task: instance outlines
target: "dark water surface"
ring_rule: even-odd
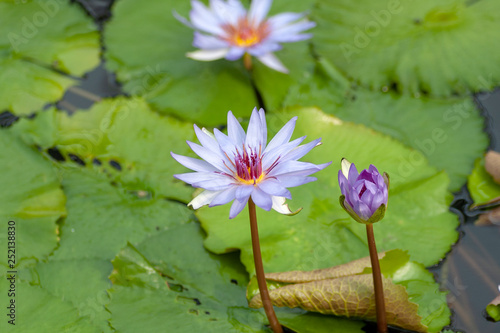
[[[472,202],[465,186],[461,192],[456,194],[451,210],[459,216],[461,223],[459,229],[461,234],[460,239],[442,263],[430,269],[435,275],[442,288],[449,291],[448,300],[449,305],[453,312],[451,329],[468,333],[500,333],[500,323],[494,323],[485,319],[485,309],[487,304],[499,294],[500,276],[500,226],[474,226],[475,217],[469,215],[467,208]],[[110,97],[122,94],[113,74],[106,72],[102,63],[99,68],[88,74],[79,87],[70,89],[58,104],[60,108],[71,112],[77,109],[87,109],[100,97]],[[491,139],[491,149],[500,151],[500,88],[492,93],[477,94],[475,98],[477,105],[482,109],[485,116],[485,129]],[[99,24],[110,17],[109,7],[113,0],[97,0],[93,1],[77,0]],[[365,329],[368,332],[376,333],[376,326],[369,323]],[[391,332],[405,332],[400,330],[391,330]]]

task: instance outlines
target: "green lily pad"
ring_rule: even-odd
[[[421,153],[409,149],[392,139],[359,125],[343,122],[316,109],[308,108],[286,111],[282,113],[268,115],[269,133],[274,133],[289,119],[295,115],[299,116],[295,136],[307,135],[311,138],[323,137],[323,144],[307,155],[305,160],[315,163],[322,163],[332,160],[339,164],[331,166],[317,174],[318,181],[291,190],[293,199],[290,203],[292,211],[299,207],[304,208],[300,214],[292,217],[280,215],[275,212],[257,211],[264,264],[267,272],[285,271],[293,269],[310,270],[338,265],[364,256],[368,253],[364,225],[354,222],[338,204],[340,193],[337,178],[341,158],[345,157],[356,164],[359,170],[367,168],[370,163],[376,165],[379,170],[387,172],[391,178],[391,189],[389,195],[389,205],[385,219],[374,226],[379,251],[397,248],[408,250],[412,260],[428,265],[436,264],[446,253],[457,239],[458,235],[455,229],[458,224],[457,218],[447,210],[452,196],[447,190],[449,182],[447,175],[431,167]],[[211,208],[205,207],[198,210],[197,215],[208,235],[204,246],[216,253],[224,253],[241,249],[241,259],[249,272],[254,272],[248,218],[245,212],[229,222],[229,205]],[[411,165],[412,160],[420,161],[419,165]]]
[[[106,306],[111,313],[110,325],[122,332],[157,332],[161,331],[190,332],[201,330],[205,332],[271,332],[264,324],[268,321],[262,311],[248,308],[245,296],[245,287],[249,279],[235,256],[217,256],[206,251],[202,244],[203,234],[198,225],[191,223],[171,228],[149,238],[135,248],[130,245],[123,249],[113,262],[115,268],[111,278],[114,287],[110,290],[111,302]],[[312,332],[313,326],[315,332],[358,333],[362,324],[331,317],[323,318],[322,324],[315,326],[321,320],[315,315],[310,315],[302,311],[280,311],[278,315],[283,324],[297,329],[299,333]]]
[[[99,65],[100,44],[97,27],[77,4],[66,1],[20,1],[0,0],[0,20],[2,24],[0,31],[0,110],[8,110],[18,115],[28,114],[38,110],[47,103],[56,101],[61,98],[66,88],[75,83],[74,78],[64,75],[79,76]]]
[[[71,116],[53,109],[41,113],[33,120],[23,119],[14,128],[25,141],[47,148],[55,146],[65,155],[74,154],[80,157],[90,169],[104,170],[112,180],[125,184],[133,190],[142,190],[156,196],[163,196],[179,200],[188,201],[193,191],[190,187],[173,178],[173,174],[184,172],[185,168],[174,160],[170,155],[171,151],[184,155],[189,154],[189,147],[185,144],[185,140],[195,140],[192,125],[169,117],[163,117],[151,111],[145,100],[139,99],[116,98],[102,101],[96,104],[87,112],[78,112]],[[116,162],[120,164],[121,172],[111,166]]]
[[[109,301],[107,290],[111,284],[108,277],[111,273],[113,267],[109,261],[92,259],[85,259],[81,260],[50,260],[44,263],[39,263],[36,267],[20,272],[20,278],[30,284],[39,286],[46,291],[62,300],[71,302],[78,311],[79,318],[86,318],[102,332],[110,332],[112,331],[107,321],[111,315],[105,310],[105,306]],[[27,321],[30,317],[22,319]]]
[[[489,317],[495,321],[500,321],[500,296],[496,297],[491,303],[487,305],[486,310]]]
[[[190,220],[191,213],[188,208],[181,204],[169,201],[162,198],[150,198],[142,196],[118,185],[108,183],[106,177],[92,172],[75,167],[63,169],[63,185],[67,198],[67,205],[68,215],[62,227],[60,245],[53,255],[54,260],[83,259],[92,258],[110,260],[129,242],[133,244],[140,242],[146,237],[177,224],[185,223]]]
[[[71,303],[60,299],[54,296],[39,286],[34,286],[19,280],[15,280],[15,294],[11,297],[5,292],[1,293],[0,300],[7,308],[14,299],[15,313],[15,317],[14,324],[9,323],[8,320],[13,320],[13,318],[4,314],[11,314],[11,310],[4,309],[3,319],[0,323],[0,328],[2,332],[24,332],[28,333],[51,332],[66,332],[93,333],[102,332],[98,328],[90,323],[87,318],[79,316],[78,311]],[[0,280],[0,287],[2,291],[7,291],[11,287],[10,282],[5,277]]]
[[[25,145],[9,131],[1,130],[0,135],[0,182],[3,189],[0,193],[0,219],[4,225],[0,231],[0,246],[7,251],[8,245],[15,245],[15,262],[7,262],[7,255],[0,257],[0,263],[14,269],[9,265],[24,266],[45,258],[56,248],[58,240],[57,236],[58,228],[55,222],[66,214],[65,203],[65,197],[60,187],[58,175],[52,167],[50,162],[46,160],[35,150]],[[8,221],[14,221],[8,225],[13,226],[15,230],[7,228]],[[15,244],[8,244],[8,242],[15,242]]]
[[[500,197],[500,185],[495,182],[491,176],[486,170],[484,166],[484,158],[476,160],[474,169],[469,177],[468,184],[467,184],[469,191],[474,202],[478,204],[487,202],[495,198]]]
[[[364,124],[382,133],[389,135],[410,147],[423,153],[431,165],[440,170],[445,170],[450,177],[450,189],[457,192],[465,182],[473,167],[473,161],[484,152],[488,144],[488,136],[483,132],[484,121],[470,97],[446,99],[415,98],[390,92],[386,93],[373,92],[362,88],[351,88],[346,84],[346,80],[324,59],[319,62],[315,75],[307,80],[303,84],[292,87],[284,105],[318,106],[326,112],[345,120]],[[415,161],[416,165],[424,161]]]
[[[460,0],[416,1],[372,1],[366,0],[354,2],[347,0],[333,2],[324,0],[320,0],[312,15],[318,26],[315,30],[314,44],[318,53],[327,58],[351,78],[364,85],[376,90],[395,84],[400,92],[415,94],[428,93],[433,96],[447,96],[475,91],[490,90],[500,83],[500,72],[496,65],[500,60],[500,45],[492,42],[500,28],[500,2],[493,0],[472,1]]]

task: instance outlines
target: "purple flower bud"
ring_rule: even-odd
[[[349,162],[343,158],[341,164],[342,169],[339,171],[338,178],[341,190],[340,205],[357,221],[365,224],[377,222],[383,218],[387,207],[388,199],[389,176],[385,173],[382,176],[374,165],[370,165],[369,169],[358,172],[354,164]]]

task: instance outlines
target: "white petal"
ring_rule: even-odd
[[[222,192],[223,191],[211,191],[205,190],[195,197],[192,201],[188,203],[188,206],[192,206],[194,210],[195,209],[198,209],[203,206],[209,204],[218,194]]]
[[[206,50],[218,50],[222,49],[227,48],[229,47],[229,43],[224,40],[214,36],[208,35],[203,34],[197,31],[194,32],[193,46],[199,49]]]
[[[202,2],[195,0],[191,1],[192,6],[192,10],[190,11],[190,15],[191,23],[198,29],[210,33],[217,35],[224,35],[225,33],[221,26],[221,22],[215,14],[210,11]]]
[[[222,0],[210,0],[210,7],[217,16],[221,22],[228,23],[232,25],[236,25],[238,21],[241,17],[246,15],[246,11],[239,0],[229,0],[226,2]]]
[[[266,142],[263,142],[264,133],[266,124],[263,124],[261,115],[255,106],[252,112],[247,130],[247,136],[246,134],[245,144],[247,148],[259,149],[259,147],[265,148]]]
[[[290,139],[292,135],[296,124],[297,118],[297,116],[295,116],[284,125],[279,131],[272,139],[269,143],[264,152],[267,152],[276,148],[288,142],[289,142]]]
[[[229,52],[229,48],[221,48],[223,49],[205,50],[201,50],[190,52],[189,52],[185,55],[189,58],[200,61],[211,61],[220,59],[225,57],[228,52]]]
[[[246,205],[248,199],[244,201],[242,201],[234,200],[232,205],[231,205],[229,218],[231,219],[237,216],[243,209]]]
[[[341,167],[343,175],[348,179],[349,170],[352,163],[350,163],[347,159],[343,158],[341,162]]]
[[[241,147],[245,141],[246,135],[244,130],[241,125],[231,111],[228,112],[227,121],[227,125],[228,135],[232,142],[233,141],[236,146]]]
[[[296,214],[300,212],[303,208],[300,208],[294,212],[291,211],[288,205],[284,202],[287,200],[283,197],[273,196],[272,199],[272,209],[282,214],[291,216]]]
[[[277,29],[288,24],[298,20],[305,16],[305,13],[298,13],[284,12],[286,13],[281,13],[273,16],[268,19],[267,21],[270,26],[271,26],[271,30]]]
[[[267,53],[267,54],[257,57],[259,61],[263,62],[262,63],[270,68],[283,73],[287,74],[289,71],[273,53]]]

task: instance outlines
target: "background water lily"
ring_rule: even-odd
[[[293,117],[276,135],[267,145],[267,128],[264,110],[255,108],[252,113],[248,127],[247,134],[230,110],[228,114],[228,136],[215,128],[213,134],[195,125],[195,131],[201,145],[188,141],[188,145],[202,160],[179,155],[171,153],[177,161],[195,172],[191,173],[176,174],[175,177],[193,186],[206,189],[189,203],[195,210],[204,205],[216,206],[225,204],[233,201],[230,212],[230,218],[237,216],[245,206],[250,197],[261,208],[268,211],[272,208],[281,213],[286,214],[292,213],[284,203],[285,199],[291,199],[291,194],[287,188],[302,185],[315,180],[310,175],[327,167],[331,162],[318,165],[297,161],[320,143],[322,139],[317,139],[300,146],[306,136],[290,141],[298,117]]]
[[[201,50],[188,53],[187,56],[196,60],[209,61],[224,58],[228,60],[237,60],[247,53],[256,57],[267,66],[278,71],[286,73],[289,71],[273,53],[283,48],[280,43],[300,41],[311,38],[312,34],[302,32],[315,26],[315,23],[304,19],[305,13],[282,13],[266,19],[273,0],[253,0],[248,11],[244,8],[239,0],[211,0],[209,8],[197,0],[191,0],[192,8],[189,21],[174,12],[175,16],[182,22],[195,30],[193,45]]]

